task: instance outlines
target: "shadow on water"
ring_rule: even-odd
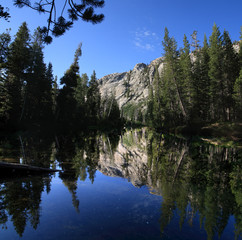
[[[7,178],[0,177],[0,226],[7,231],[7,222],[11,221],[18,235],[22,237],[28,221],[33,229],[37,229],[41,216],[41,197],[44,192],[50,193],[52,179],[58,177],[71,195],[72,204],[77,213],[80,212],[80,200],[77,193],[78,189],[78,181],[84,182],[89,181],[94,185],[97,171],[107,176],[125,178],[138,188],[146,185],[151,193],[162,197],[159,222],[161,237],[165,238],[166,232],[174,218],[178,218],[180,230],[188,224],[192,230],[194,221],[198,219],[201,228],[205,230],[208,240],[222,237],[231,217],[234,217],[234,227],[231,239],[240,239],[242,231],[242,181],[241,177],[242,159],[242,153],[240,149],[215,146],[196,140],[188,140],[151,132],[146,129],[128,131],[121,135],[89,134],[81,134],[74,136],[31,134],[20,135],[10,138],[2,137],[0,143],[0,160],[3,161],[23,163],[31,165],[62,170],[59,174],[50,175],[13,177]]]

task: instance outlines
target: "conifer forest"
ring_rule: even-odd
[[[55,130],[62,129],[67,131],[84,130],[88,126],[103,126],[108,125],[113,128],[121,125],[120,111],[116,101],[113,97],[102,99],[99,91],[95,70],[89,78],[85,73],[80,75],[78,61],[82,54],[81,43],[78,47],[73,57],[73,62],[60,81],[62,88],[58,87],[57,78],[53,76],[52,63],[44,64],[43,46],[44,47],[40,31],[37,29],[34,33],[32,38],[25,21],[20,27],[14,39],[12,41],[9,32],[2,33],[0,36],[1,46],[1,76],[0,89],[1,93],[0,110],[0,129],[8,131],[26,130],[37,127],[49,128],[54,126]]]
[[[1,52],[0,57],[1,76],[0,81],[1,100],[0,105],[0,128],[5,131],[27,130],[34,127],[49,127],[68,131],[83,130],[89,127],[100,128],[116,128],[124,125],[129,116],[122,116],[123,109],[120,109],[114,96],[101,97],[98,80],[94,71],[90,78],[84,73],[79,72],[79,59],[82,54],[81,43],[77,48],[73,58],[73,63],[57,83],[57,77],[54,77],[51,63],[45,64],[43,52],[44,44],[39,27],[32,36],[25,22],[20,26],[15,38],[11,37],[8,30],[0,35]],[[185,126],[192,129],[199,129],[204,126],[215,123],[240,123],[242,116],[242,41],[231,42],[228,30],[221,33],[218,27],[214,24],[212,34],[209,38],[205,35],[202,45],[197,38],[197,30],[192,33],[192,43],[188,42],[188,37],[184,34],[183,47],[178,49],[176,40],[170,36],[167,27],[162,41],[164,66],[160,75],[156,69],[153,82],[149,87],[149,94],[140,123],[156,129],[169,129],[180,126]]]

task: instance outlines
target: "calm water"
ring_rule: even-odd
[[[226,240],[241,239],[242,227],[242,149],[217,147],[195,140],[189,140],[156,134],[142,129],[125,132],[122,136],[93,135],[89,136],[49,136],[42,134],[25,135],[8,138],[2,138],[0,144],[0,161],[18,162],[45,167],[60,169],[61,172],[49,175],[31,176],[0,177],[0,239],[71,239],[100,240],[171,239],[189,239],[193,240],[216,239]]]

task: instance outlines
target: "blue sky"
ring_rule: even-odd
[[[242,0],[205,0],[201,1],[187,0],[105,0],[105,7],[97,11],[105,14],[105,20],[100,24],[94,25],[90,23],[79,21],[75,23],[73,28],[64,35],[58,38],[54,38],[53,43],[44,48],[45,63],[52,62],[54,73],[60,79],[73,61],[73,56],[78,45],[81,41],[83,54],[79,61],[80,67],[80,73],[86,73],[90,76],[95,69],[98,78],[99,78],[111,73],[128,71],[134,67],[136,63],[149,63],[163,54],[162,43],[165,26],[169,30],[170,36],[174,36],[178,43],[178,47],[182,47],[182,41],[185,33],[190,40],[190,36],[194,30],[198,30],[198,38],[202,43],[204,34],[211,35],[213,23],[215,23],[219,26],[221,33],[225,29],[229,31],[232,40],[238,40],[240,35],[240,28],[242,25]],[[11,16],[12,16],[9,23],[0,18],[0,33],[4,32],[6,28],[11,28],[11,35],[15,34],[22,22],[26,21],[31,32],[40,25],[41,26],[46,25],[47,15],[37,13],[27,8],[20,9],[13,6],[12,0],[2,0],[1,5],[9,7]]]

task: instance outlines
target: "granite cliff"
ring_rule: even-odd
[[[160,74],[163,67],[163,57],[154,60],[148,65],[142,63],[136,64],[133,70],[127,72],[110,74],[99,79],[100,90],[102,97],[114,95],[117,101],[120,108],[125,106],[130,103],[135,104],[141,104],[145,102],[148,96],[149,86],[154,80],[154,75],[157,68]]]

